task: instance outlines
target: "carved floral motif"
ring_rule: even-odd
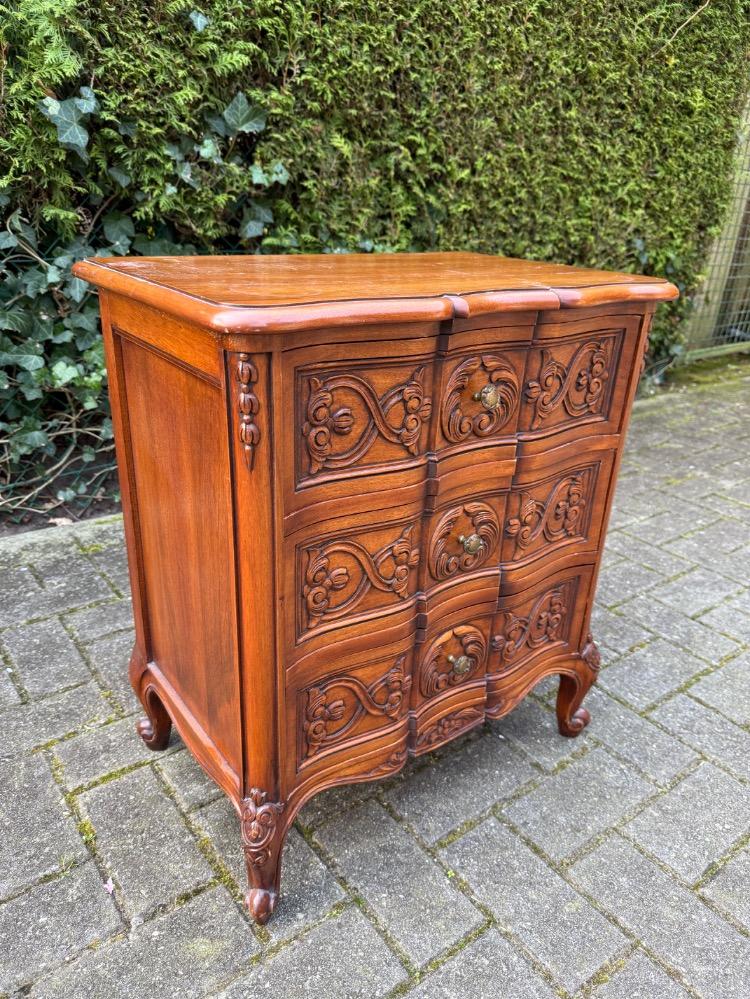
[[[346,675],[335,677],[324,683],[308,689],[303,724],[303,733],[306,757],[310,758],[323,749],[342,741],[345,737],[365,714],[396,719],[400,714],[402,705],[411,685],[411,678],[404,674],[405,655],[383,676],[368,687],[355,677]],[[335,696],[336,691],[342,692],[346,691],[353,695],[353,702]]]
[[[512,661],[524,650],[534,650],[541,646],[562,639],[568,611],[568,583],[543,593],[534,603],[527,616],[519,616],[510,612],[505,612],[505,622],[501,633],[493,637],[492,646],[495,651],[499,651],[502,659],[507,663]]]
[[[565,538],[579,536],[583,533],[584,513],[586,509],[589,477],[585,472],[577,472],[559,479],[545,500],[540,500],[525,492],[521,494],[521,507],[518,516],[509,518],[505,530],[507,535],[516,539],[513,557],[520,558],[533,543],[542,537],[551,544]]]
[[[443,432],[448,441],[458,444],[472,435],[482,438],[497,432],[506,424],[517,407],[519,399],[519,386],[516,373],[512,366],[497,355],[487,354],[467,358],[457,365],[451,374],[446,387],[446,395],[441,414]],[[464,412],[466,390],[472,376],[481,369],[488,374],[488,382],[478,394],[478,400],[484,408],[474,415]]]
[[[252,471],[255,457],[255,452],[260,440],[260,432],[255,420],[259,410],[259,400],[253,389],[254,384],[258,381],[258,372],[248,353],[241,353],[237,355],[236,375],[239,385],[238,407],[239,411],[239,438],[242,444],[244,460],[247,468]]]
[[[418,749],[433,746],[453,736],[463,729],[483,719],[484,715],[483,711],[477,708],[470,707],[455,711],[445,716],[423,731],[417,738],[416,745]]]
[[[277,832],[278,819],[283,809],[283,803],[267,801],[267,793],[258,788],[253,788],[243,801],[241,821],[244,850],[246,857],[250,863],[257,867],[263,866],[271,857],[270,845]]]
[[[438,580],[445,580],[461,572],[469,572],[481,566],[493,552],[499,536],[499,523],[495,512],[489,505],[479,502],[471,502],[450,509],[440,519],[431,538],[429,553],[429,564],[431,575]],[[464,543],[453,537],[455,526],[463,514],[471,524],[473,533]]]
[[[408,597],[410,570],[419,563],[419,549],[412,545],[413,527],[407,526],[395,541],[390,542],[372,555],[358,542],[352,540],[332,541],[308,551],[308,560],[302,594],[307,614],[307,628],[314,628],[323,621],[337,618],[351,612],[371,589],[394,594],[402,600]],[[353,589],[340,604],[333,605],[331,595],[346,588],[351,582],[349,569],[344,565],[336,565],[336,556],[349,556],[359,566],[359,577]]]
[[[486,654],[486,641],[481,632],[472,626],[459,626],[442,635],[431,644],[423,658],[420,673],[420,689],[423,696],[427,698],[468,680],[484,665]],[[448,655],[446,648],[452,645],[461,649],[459,655]]]
[[[406,382],[392,387],[379,397],[369,382],[360,376],[348,373],[337,374],[323,379],[317,376],[310,377],[308,383],[309,395],[306,408],[306,418],[302,428],[309,459],[309,474],[315,474],[324,470],[348,468],[365,456],[379,435],[390,442],[404,447],[409,454],[417,455],[423,422],[429,418],[431,411],[431,399],[424,394],[425,367],[417,367]],[[348,437],[355,428],[355,415],[348,405],[335,406],[336,394],[343,390],[356,393],[369,413],[368,421],[351,445],[344,451],[333,453],[334,437]],[[403,408],[400,422],[396,427],[387,419],[392,410],[399,405]]]
[[[567,365],[558,361],[548,349],[543,350],[541,356],[541,368],[538,379],[528,381],[525,392],[525,398],[534,404],[531,429],[537,429],[554,410],[562,406],[570,416],[577,417],[598,412],[603,402],[605,385],[610,376],[606,343],[598,340],[582,344]]]
[[[395,751],[384,761],[371,770],[365,773],[364,776],[372,778],[390,774],[399,769],[405,762],[408,754],[406,748]]]
[[[601,664],[601,657],[599,649],[594,640],[590,631],[586,636],[586,641],[581,652],[581,657],[593,672],[598,672]]]

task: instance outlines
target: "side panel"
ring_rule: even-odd
[[[234,775],[232,791],[240,785],[241,749],[238,672],[236,665],[231,494],[224,391],[220,381],[186,363],[175,363],[126,330],[120,331],[114,320],[111,332],[113,357],[119,380],[119,405],[127,422],[127,438],[119,441],[121,473],[127,465],[131,493],[137,505],[135,551],[129,553],[138,563],[146,663],[153,663],[156,680],[163,676],[166,700],[178,727],[189,728],[196,722],[202,731],[181,733],[201,761],[225,787],[227,765]],[[180,726],[181,712],[187,721]]]

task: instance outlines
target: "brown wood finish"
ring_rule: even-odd
[[[248,907],[259,923],[268,920],[278,896],[280,855],[287,829],[305,800],[324,788],[393,775],[410,755],[426,753],[489,718],[508,713],[545,675],[560,674],[557,718],[561,733],[574,737],[589,723],[582,701],[598,670],[599,656],[588,627],[597,571],[625,431],[655,302],[676,297],[675,287],[657,279],[462,253],[414,255],[96,259],[77,264],[75,273],[99,286],[136,622],[130,678],[147,714],[138,731],[152,749],[165,748],[173,722],[195,757],[231,798],[240,815],[249,882]]]

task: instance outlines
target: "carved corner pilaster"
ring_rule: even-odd
[[[286,829],[279,820],[284,808],[284,802],[267,801],[268,793],[258,788],[252,788],[247,797],[243,799],[241,807],[241,820],[243,847],[249,884],[246,901],[250,913],[259,924],[266,924],[277,904],[280,873],[280,858]]]
[[[256,449],[260,441],[260,432],[255,420],[259,410],[259,400],[253,389],[258,380],[258,372],[248,353],[238,353],[235,372],[239,386],[239,390],[237,403],[239,411],[239,438],[242,446],[245,465],[251,471],[254,464]]]

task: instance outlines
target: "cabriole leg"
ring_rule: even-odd
[[[265,924],[275,909],[278,899],[281,855],[286,833],[285,824],[279,819],[284,808],[283,803],[267,801],[267,793],[254,787],[242,804],[242,836],[249,886],[245,901],[252,917],[260,924]]]
[[[136,727],[138,733],[149,749],[157,751],[166,749],[169,741],[172,724],[171,719],[162,702],[153,687],[148,687],[140,698],[148,718],[140,720]]]
[[[559,733],[568,737],[577,737],[590,722],[590,713],[580,705],[589,689],[596,680],[600,664],[600,653],[589,632],[574,673],[561,674],[556,706]]]

